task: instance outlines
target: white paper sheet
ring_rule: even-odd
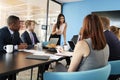
[[[73,52],[67,52],[63,53],[57,53],[54,55],[63,56],[72,56]]]
[[[26,49],[22,50],[19,51],[23,51],[33,53],[33,55],[39,55],[50,56],[50,59],[52,59],[56,60],[61,58],[63,56],[59,56],[55,54],[52,54],[46,53],[43,51],[33,50],[29,50]]]

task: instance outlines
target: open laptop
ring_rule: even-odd
[[[73,35],[72,39],[70,40],[72,41],[76,44],[78,40],[78,35]]]
[[[46,46],[48,49],[48,51],[55,52],[57,52],[55,48],[58,42],[59,38],[50,38],[50,39],[47,45]],[[52,44],[56,45],[54,46],[50,44]]]
[[[47,43],[50,44],[57,44],[57,43],[59,39],[60,38],[50,38],[49,42]]]
[[[75,47],[75,43],[72,41],[68,41],[70,48],[69,52],[70,51],[72,51],[73,52]]]

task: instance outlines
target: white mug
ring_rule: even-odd
[[[64,45],[64,50],[67,51],[69,50],[69,46],[68,45]]]
[[[7,45],[2,48],[8,53],[12,53],[13,51],[13,45]]]
[[[63,47],[59,46],[56,47],[57,53],[63,53]]]

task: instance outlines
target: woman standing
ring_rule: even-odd
[[[53,26],[53,28],[52,32],[51,37],[58,37],[59,39],[57,45],[60,45],[61,37],[62,34],[64,38],[64,44],[66,44],[66,31],[67,25],[65,21],[65,16],[63,14],[59,14],[57,19],[57,23]]]

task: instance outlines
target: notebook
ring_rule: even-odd
[[[70,47],[70,51],[74,51],[75,45],[76,44],[72,41],[68,41]]]
[[[26,56],[27,59],[32,59],[43,60],[47,60],[51,57],[49,56],[37,55],[32,55],[34,54]]]

